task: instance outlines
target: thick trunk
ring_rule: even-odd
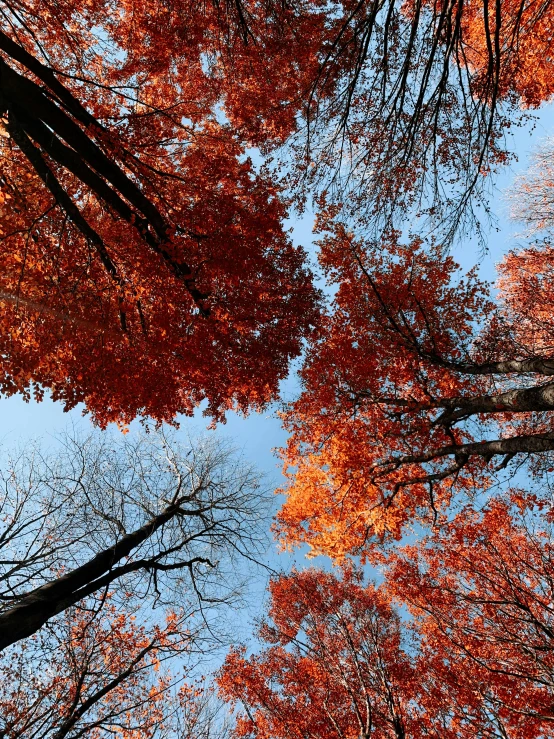
[[[46,96],[39,85],[20,74],[0,59],[0,90],[3,108],[11,111],[21,128],[53,159],[79,179],[103,202],[137,231],[148,246],[160,256],[174,275],[184,283],[203,315],[208,315],[208,311],[201,303],[207,296],[195,286],[193,273],[189,265],[172,257],[168,250],[169,240],[168,224],[154,203],[146,197],[140,188],[93,140],[63,109]],[[76,118],[87,126],[102,128],[73,97],[45,66],[38,62],[34,64],[30,55],[0,33],[0,49],[9,49],[8,53],[48,84],[57,96]],[[85,237],[90,240],[92,228],[89,223],[83,228],[84,217],[76,218],[60,200],[59,195],[46,183],[57,201]],[[37,150],[31,164],[44,181],[44,177],[39,170],[49,169],[45,162],[37,168],[37,158],[43,155]],[[74,203],[72,211],[79,211]]]
[[[554,450],[554,432],[534,435],[509,437],[509,438],[461,444],[446,445],[421,454],[407,455],[389,459],[375,466],[374,471],[381,469],[382,474],[390,473],[405,465],[416,464],[425,464],[449,456],[453,456],[465,463],[471,456],[478,456],[489,459],[495,456],[512,456],[519,453],[530,453],[534,454]]]
[[[547,376],[554,375],[554,359],[550,358],[541,358],[537,358],[522,360],[508,360],[478,364],[464,363],[452,364],[452,368],[457,370],[463,373],[477,375],[500,374],[508,374],[512,373],[519,374],[532,373],[545,375]]]
[[[470,397],[466,398],[461,397],[441,400],[437,403],[437,407],[446,409],[440,420],[442,424],[452,422],[469,416],[483,413],[538,412],[554,410],[554,383],[549,383],[541,386],[528,388],[518,388],[494,395]]]
[[[97,555],[81,566],[74,569],[58,578],[23,595],[14,606],[0,614],[0,650],[16,642],[33,634],[51,618],[126,573],[139,569],[146,569],[155,562],[155,557],[115,568],[115,565],[128,556],[165,524],[180,512],[177,503],[166,508],[163,512],[135,531],[122,537],[120,541]]]
[[[408,400],[404,398],[386,397],[378,397],[366,392],[351,392],[357,398],[368,398],[375,403],[398,408],[400,413],[443,410],[439,423],[450,423],[460,419],[479,414],[530,412],[540,412],[554,410],[554,383],[548,383],[541,386],[522,388],[517,388],[493,395],[459,396],[443,398],[422,402]]]

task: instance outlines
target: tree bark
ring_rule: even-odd
[[[0,614],[0,650],[16,642],[33,634],[51,618],[124,574],[142,569],[156,568],[157,558],[155,554],[148,558],[128,563],[114,570],[115,565],[128,556],[165,524],[179,514],[184,515],[178,501],[169,506],[143,526],[124,536],[114,545],[99,553],[87,562],[56,579],[21,596],[17,604]],[[192,566],[192,559],[178,564],[184,568]]]

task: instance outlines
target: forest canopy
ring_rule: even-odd
[[[64,438],[52,455],[30,444],[0,466],[0,734],[7,739],[186,739],[424,739],[541,739],[553,735],[552,474],[554,467],[554,270],[554,145],[547,138],[507,193],[512,215],[525,229],[518,244],[506,244],[492,284],[481,277],[477,263],[497,214],[490,200],[498,174],[522,152],[513,131],[528,125],[554,95],[554,6],[550,0],[210,0],[88,0],[9,0],[0,13],[0,394],[53,401],[89,414],[96,431]],[[259,474],[221,441],[179,441],[163,429],[202,408],[215,427],[229,412],[276,411],[286,431],[281,507],[272,525],[281,548],[330,557],[327,569],[271,570],[268,599],[253,648],[235,644],[214,679],[212,665],[241,630],[226,627],[230,607],[240,609],[240,582],[266,561],[267,504]],[[314,211],[315,255],[293,241],[289,218]],[[296,396],[280,399],[280,388],[294,366],[300,366]],[[144,435],[109,435],[111,422],[127,431],[136,418],[144,424]],[[459,268],[452,249],[462,244],[472,269]]]
[[[351,218],[372,245],[395,238],[396,229],[412,217],[445,248],[464,228],[477,228],[476,203],[481,202],[492,172],[510,158],[504,134],[521,120],[522,109],[536,107],[551,98],[550,3],[397,3],[239,0],[235,3],[92,2],[84,4],[35,0],[27,4],[4,4],[0,33],[2,113],[2,321],[2,392],[41,395],[46,389],[69,408],[83,401],[98,423],[130,422],[137,414],[168,422],[207,400],[207,412],[219,420],[227,408],[258,408],[276,397],[278,384],[318,321],[318,295],[302,249],[293,246],[283,224],[288,210],[314,198],[337,208],[335,218]],[[252,147],[277,159],[257,168],[246,154]]]

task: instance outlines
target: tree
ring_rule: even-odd
[[[554,223],[554,197],[553,193],[554,183],[554,151],[552,139],[546,138],[531,156],[531,164],[527,171],[517,177],[508,192],[508,199],[510,206],[510,214],[512,218],[525,224],[527,228],[527,235],[531,236],[545,232],[547,239],[551,234],[552,227]]]
[[[236,736],[284,739],[357,736],[362,737],[395,737],[399,739],[412,735],[412,717],[409,703],[415,675],[408,656],[401,648],[400,622],[384,596],[372,586],[364,588],[357,573],[347,570],[343,578],[311,569],[273,579],[270,584],[269,620],[262,624],[259,635],[266,648],[258,654],[247,658],[244,650],[236,649],[228,655],[218,680],[221,693],[228,700],[241,703],[247,712],[237,721]]]
[[[554,407],[552,338],[554,334],[549,311],[553,249],[547,244],[508,254],[500,268],[500,301],[495,305],[489,298],[489,288],[472,273],[458,279],[455,264],[438,246],[427,248],[418,240],[402,246],[395,235],[379,253],[332,220],[322,241],[322,261],[330,280],[340,285],[331,310],[309,350],[302,373],[303,393],[285,412],[285,422],[292,435],[283,456],[290,480],[278,525],[285,546],[301,542],[339,559],[347,553],[371,554],[375,542],[401,537],[410,521],[439,522],[457,496],[480,495],[504,476],[528,461],[530,471],[539,478],[551,467],[554,442],[550,416]]]
[[[110,436],[93,436],[85,440],[67,439],[62,455],[57,458],[26,452],[12,460],[3,476],[0,588],[0,650],[33,634],[53,618],[90,597],[112,592],[132,595],[132,602],[177,607],[193,597],[212,619],[219,607],[234,597],[239,586],[237,556],[254,557],[264,541],[262,499],[256,474],[222,445],[207,442],[184,449],[162,437],[149,436],[116,444]]]
[[[326,195],[359,218],[372,238],[403,225],[407,217],[420,216],[427,228],[448,243],[465,227],[472,233],[485,214],[476,208],[487,205],[488,176],[509,158],[504,137],[512,125],[521,121],[523,108],[533,108],[550,99],[553,91],[550,42],[553,18],[550,0],[502,2],[396,2],[301,2],[288,3],[241,2],[249,33],[246,45],[231,44],[221,56],[226,69],[223,89],[229,118],[261,147],[287,142],[285,158],[293,154],[301,196],[306,197],[306,186]]]
[[[437,529],[431,536],[415,545],[407,546],[391,557],[392,563],[388,576],[388,587],[413,613],[424,639],[424,647],[437,672],[437,692],[453,696],[463,694],[468,701],[485,699],[490,711],[504,728],[506,737],[550,736],[552,731],[554,676],[552,581],[553,536],[551,511],[531,496],[514,490],[511,496],[491,499],[483,511],[467,508],[448,526]]]
[[[115,607],[108,601],[91,601],[69,609],[46,629],[41,631],[26,642],[4,653],[0,665],[0,704],[2,708],[2,736],[11,739],[30,736],[64,738],[70,736],[101,736],[102,732],[121,731],[132,737],[151,737],[168,720],[171,677],[166,671],[159,672],[159,660],[186,649],[175,618],[164,628],[155,627],[151,633],[135,624],[133,615]],[[191,689],[183,685],[183,693]]]
[[[552,694],[551,685],[521,683],[522,674],[528,679],[523,664],[531,666],[536,676],[541,669],[532,667],[534,644],[526,649],[524,637],[519,642],[525,662],[517,663],[518,654],[512,654],[515,671],[494,671],[506,652],[499,636],[505,623],[500,612],[497,619],[493,601],[486,622],[476,621],[482,637],[482,650],[473,652],[473,623],[465,620],[454,597],[448,601],[454,605],[446,629],[434,635],[424,618],[411,623],[401,620],[391,606],[390,595],[382,586],[364,585],[360,574],[346,567],[339,576],[313,569],[277,578],[270,586],[269,618],[259,632],[264,648],[248,657],[238,648],[229,654],[218,679],[223,698],[243,706],[235,730],[236,737],[261,737],[327,739],[350,737],[401,739],[431,737],[446,739],[491,739],[542,738],[550,735]],[[403,587],[417,602],[419,610],[427,609],[429,586],[418,592],[418,579],[409,573],[410,562],[407,554],[405,576],[392,581],[398,600],[403,601]],[[433,592],[434,603],[445,602],[442,583]],[[536,656],[542,661],[549,658],[540,650],[547,640],[544,633],[541,645],[536,644]],[[456,582],[456,568],[444,573],[448,582]],[[527,626],[526,613],[519,614],[523,629]],[[486,608],[474,597],[475,610]],[[458,633],[462,642],[453,647]]]
[[[213,700],[213,691],[191,678],[196,662],[211,647],[201,623],[193,622],[194,613],[168,613],[165,623],[150,622],[147,627],[138,623],[140,614],[125,607],[125,600],[116,607],[109,595],[98,599],[90,598],[65,612],[28,640],[5,651],[0,659],[0,704],[2,715],[0,730],[4,738],[66,739],[84,736],[94,738],[116,733],[135,739],[171,736],[180,739],[196,739],[209,736],[212,732],[221,737],[226,735],[225,721],[217,721],[217,707]]]
[[[448,244],[463,225],[479,220],[474,213],[492,170],[507,159],[502,135],[519,117],[519,104],[536,107],[552,96],[549,41],[553,15],[550,0],[490,3],[373,3],[242,0],[199,4],[178,0],[161,9],[157,3],[100,1],[86,5],[58,0],[36,0],[23,6],[7,4],[0,28],[0,106],[3,114],[1,244],[2,363],[0,390],[40,397],[46,388],[69,408],[83,401],[100,425],[146,415],[165,422],[207,400],[207,412],[219,420],[231,406],[244,411],[270,401],[317,319],[317,299],[302,250],[293,248],[282,227],[290,197],[300,206],[313,192],[346,204],[372,235],[386,233],[419,212]],[[265,155],[278,149],[290,192],[283,193],[269,169],[256,170],[244,152],[253,145]]]
[[[269,171],[256,172],[244,149],[245,143],[217,112],[220,85],[207,61],[214,50],[214,36],[226,16],[217,6],[177,3],[161,11],[157,3],[78,3],[38,0],[22,7],[7,5],[0,25],[0,103],[3,125],[0,180],[2,186],[0,291],[2,328],[0,390],[41,396],[46,387],[69,408],[83,401],[99,423],[127,422],[140,413],[166,422],[208,400],[208,412],[218,419],[233,405],[244,411],[270,401],[316,317],[316,297],[301,249],[294,249],[282,226],[287,209]]]

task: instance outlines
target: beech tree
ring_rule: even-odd
[[[360,218],[372,237],[402,224],[408,215],[420,215],[434,233],[441,231],[444,242],[450,242],[461,228],[476,226],[482,217],[476,207],[486,205],[487,176],[510,158],[504,138],[511,125],[522,120],[522,108],[536,108],[553,95],[551,57],[552,5],[549,0],[504,2],[383,2],[297,2],[285,3],[240,3],[249,32],[246,45],[232,44],[222,55],[225,73],[224,92],[229,117],[263,147],[286,140],[285,156],[295,160],[292,170],[301,188],[316,188]]]
[[[539,480],[551,466],[554,441],[551,425],[553,402],[553,333],[550,313],[552,248],[548,243],[509,253],[499,267],[499,303],[491,301],[488,287],[471,272],[463,279],[456,274],[456,265],[438,246],[428,247],[417,240],[403,246],[395,235],[379,252],[332,219],[321,226],[330,229],[322,240],[322,262],[331,280],[340,286],[317,339],[311,344],[302,373],[303,393],[285,412],[285,422],[292,435],[283,456],[289,476],[286,501],[277,521],[284,545],[302,542],[339,559],[347,553],[371,553],[374,543],[401,536],[412,520],[439,522],[453,500],[481,493],[523,464]]]
[[[194,637],[182,629],[174,614],[162,628],[157,626],[148,630],[136,624],[132,614],[114,606],[109,597],[95,601],[91,599],[69,609],[51,624],[23,644],[4,652],[0,661],[0,705],[2,710],[1,729],[3,736],[10,739],[18,737],[97,737],[116,731],[131,737],[154,737],[164,726],[169,727],[177,708],[169,706],[174,699],[172,687],[191,703],[197,698],[194,688],[160,667],[168,658],[183,654],[194,647]]]
[[[29,637],[55,617],[93,595],[99,598],[108,592],[127,594],[135,604],[148,603],[176,608],[193,598],[212,618],[220,606],[233,599],[239,584],[236,559],[243,555],[254,558],[263,541],[263,502],[256,474],[223,446],[207,442],[184,449],[166,440],[150,436],[117,444],[109,437],[94,436],[82,441],[68,439],[63,454],[54,458],[26,453],[15,459],[2,474],[3,484],[0,577],[0,649]]]
[[[135,739],[170,737],[177,739],[205,739],[212,734],[223,739],[228,733],[229,720],[221,716],[221,704],[215,700],[213,690],[192,675],[198,672],[198,663],[213,646],[213,640],[201,620],[195,619],[194,606],[179,613],[169,611],[164,618],[150,616],[146,626],[135,608],[128,608],[130,597],[118,593],[89,598],[66,611],[29,639],[4,651],[0,659],[0,730],[6,739],[26,738],[59,739],[84,736],[93,738],[116,734]]]
[[[339,576],[314,569],[282,576],[271,583],[268,616],[259,633],[263,648],[247,657],[245,650],[235,649],[228,656],[218,680],[222,697],[236,704],[240,711],[234,735],[238,737],[318,738],[377,737],[400,739],[427,737],[458,739],[485,737],[492,739],[541,738],[550,735],[552,720],[552,689],[549,670],[542,665],[550,660],[552,648],[547,631],[551,624],[548,597],[542,586],[549,590],[549,567],[536,571],[520,602],[527,602],[526,594],[534,594],[543,606],[535,629],[526,610],[512,607],[513,592],[502,592],[500,605],[494,584],[486,586],[490,572],[481,569],[483,586],[490,589],[490,600],[481,601],[482,592],[472,592],[469,580],[465,599],[457,600],[466,580],[457,588],[457,567],[444,566],[449,551],[440,548],[431,573],[412,574],[409,569],[416,569],[406,552],[403,575],[392,583],[401,602],[404,586],[420,611],[436,613],[437,630],[423,618],[407,624],[394,612],[386,589],[363,584],[360,574],[347,567]],[[472,608],[474,619],[466,618],[466,607]],[[513,582],[524,582],[526,575],[518,574]],[[447,620],[443,620],[445,608],[449,608]],[[512,545],[499,536],[506,548]],[[511,649],[510,663],[504,659]],[[509,642],[503,636],[506,625]]]
[[[259,635],[266,649],[247,658],[244,650],[236,649],[229,654],[218,679],[220,691],[226,699],[243,705],[246,712],[237,719],[236,736],[254,736],[292,739],[296,737],[411,737],[413,718],[410,701],[416,678],[410,659],[401,646],[400,622],[384,595],[371,586],[364,588],[358,574],[348,570],[343,578],[312,569],[271,580],[268,620],[262,624]]]
[[[419,212],[449,242],[464,223],[475,223],[475,206],[492,170],[507,160],[502,135],[520,117],[520,106],[535,107],[551,98],[552,72],[549,51],[553,10],[549,0],[490,3],[382,3],[298,0],[290,3],[249,1],[195,3],[179,0],[162,7],[152,2],[37,0],[5,5],[0,26],[0,107],[2,112],[1,311],[1,392],[42,395],[46,388],[69,408],[83,401],[100,425],[144,415],[166,422],[207,400],[207,412],[220,420],[227,409],[259,407],[276,396],[278,384],[317,319],[317,298],[302,250],[294,248],[283,228],[287,205],[317,194],[344,203],[372,235],[389,231]],[[264,154],[279,152],[289,192],[279,189],[275,172],[254,167],[244,154],[253,145]]]
[[[194,3],[176,3],[162,11],[156,3],[73,3],[40,1],[20,6],[6,5],[0,27],[0,83],[3,135],[0,153],[2,194],[0,287],[2,332],[0,388],[4,393],[41,394],[46,387],[69,408],[82,401],[102,426],[113,420],[126,422],[141,413],[166,422],[208,400],[208,412],[218,418],[232,405],[244,410],[271,400],[316,317],[316,297],[301,249],[294,248],[282,227],[287,208],[268,170],[257,172],[245,154],[245,140],[218,118],[219,85],[208,64],[219,16],[217,5],[202,7]]]
[[[387,586],[411,610],[424,637],[424,648],[437,673],[436,694],[468,702],[485,700],[491,713],[505,729],[504,737],[550,736],[554,719],[553,701],[554,653],[553,645],[552,574],[553,535],[551,510],[531,495],[512,490],[511,495],[491,500],[483,511],[465,508],[449,526],[441,527],[419,544],[405,547],[393,555]]]

